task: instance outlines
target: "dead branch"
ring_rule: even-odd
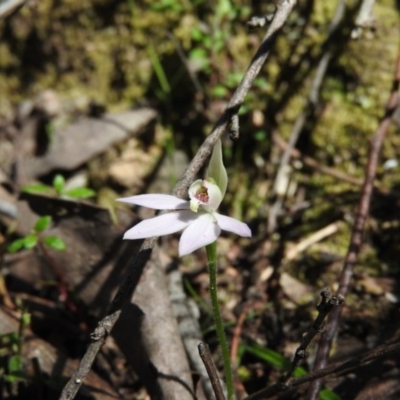
[[[310,236],[300,242],[289,248],[287,250],[285,253],[285,259],[288,261],[295,259],[298,254],[301,253],[314,244],[319,242],[327,237],[336,233],[342,225],[341,221],[336,221],[315,232]]]
[[[285,140],[274,133],[273,138],[274,143],[283,150],[290,149],[290,157],[292,158],[299,159],[306,165],[322,173],[333,177],[339,180],[358,186],[363,186],[363,180],[354,177],[332,168],[326,166],[322,164],[313,158],[308,156],[303,155],[300,151],[294,148],[290,148],[289,144]]]
[[[320,304],[317,306],[318,314],[313,324],[307,332],[303,336],[300,346],[296,350],[295,355],[292,361],[291,366],[286,374],[280,379],[280,383],[285,383],[289,380],[293,373],[295,369],[300,363],[300,362],[308,357],[308,353],[307,349],[312,340],[316,335],[318,333],[323,332],[324,327],[323,323],[328,314],[336,307],[337,308],[343,303],[344,299],[341,295],[336,296],[332,296],[330,291],[327,287],[320,292],[322,298]]]
[[[385,357],[399,353],[400,349],[400,344],[397,340],[396,342],[388,343],[366,353],[360,356],[355,357],[343,362],[336,363],[323,369],[317,370],[307,375],[291,380],[287,385],[279,382],[274,385],[260,391],[249,396],[243,400],[260,400],[269,398],[277,394],[299,386],[311,381],[314,381],[323,377],[343,374],[355,369],[367,363],[380,358]]]
[[[211,383],[214,390],[215,396],[217,400],[225,400],[225,396],[220,382],[218,371],[215,365],[210,352],[208,345],[204,343],[199,343],[198,348],[199,354],[203,362],[208,374]]]

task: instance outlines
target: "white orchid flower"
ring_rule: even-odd
[[[140,239],[171,234],[184,229],[179,242],[179,256],[186,255],[202,247],[212,243],[218,238],[222,230],[232,232],[244,237],[251,237],[251,230],[246,224],[230,217],[219,214],[217,210],[225,194],[227,186],[227,174],[222,159],[221,141],[217,141],[210,162],[206,180],[196,180],[189,189],[190,202],[171,195],[159,194],[147,194],[118,199],[119,201],[159,210],[174,210],[165,214],[142,221],[125,233],[124,239]]]

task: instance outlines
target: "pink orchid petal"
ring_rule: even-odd
[[[189,209],[190,205],[188,201],[183,200],[177,197],[171,195],[159,194],[143,194],[145,195],[140,195],[117,199],[117,201],[133,204],[153,209],[160,210],[174,210]]]
[[[186,255],[202,247],[214,242],[218,238],[220,234],[221,229],[216,222],[212,214],[208,213],[201,214],[199,212],[197,219],[188,226],[182,234],[179,244],[179,255],[182,256]]]
[[[199,217],[198,215],[189,210],[183,210],[181,211],[171,212],[142,221],[126,232],[125,233],[123,239],[140,239],[165,235],[177,232],[183,229]]]
[[[250,228],[244,223],[240,221],[233,218],[216,213],[213,213],[213,215],[217,221],[221,229],[227,231],[232,232],[239,235],[239,236],[246,237],[251,237],[252,235]]]

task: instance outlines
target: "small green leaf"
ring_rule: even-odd
[[[21,323],[23,326],[24,327],[28,325],[29,323],[30,325],[31,319],[31,314],[27,312],[24,312],[21,317]]]
[[[266,132],[261,130],[262,131],[257,131],[254,136],[255,140],[260,141],[265,141],[266,139]]]
[[[0,335],[0,341],[1,347],[11,346],[13,344],[17,344],[19,341],[19,336],[16,332],[12,332],[12,333]]]
[[[66,246],[63,240],[55,236],[48,236],[43,239],[44,243],[51,248],[56,250],[63,251],[66,249]]]
[[[13,355],[15,356],[11,356],[8,361],[8,368],[9,372],[14,372],[21,371],[23,366],[22,357],[19,355]]]
[[[270,364],[274,366],[279,368],[286,369],[290,365],[290,361],[280,354],[272,350],[257,344],[254,344],[250,346],[246,346],[246,350],[256,356]]]
[[[190,33],[193,40],[202,41],[205,35],[199,28],[194,27],[191,31]]]
[[[331,390],[327,388],[325,388],[320,391],[319,396],[320,400],[341,400],[341,397]]]
[[[65,184],[65,178],[60,174],[56,174],[53,180],[53,186],[59,195],[61,194],[64,188]]]
[[[22,190],[23,192],[36,194],[39,193],[50,193],[52,189],[47,186],[42,184],[33,184],[31,185],[25,185]]]
[[[26,238],[21,238],[12,242],[7,248],[8,252],[12,253],[16,252],[22,248],[24,247],[25,239]]]
[[[34,229],[36,233],[42,232],[46,229],[47,229],[50,224],[52,220],[51,216],[43,216],[39,218],[35,225]]]
[[[45,126],[45,132],[48,140],[51,145],[54,141],[55,131],[54,122],[53,124],[50,120]]]
[[[293,377],[299,377],[307,375],[307,371],[304,368],[300,367],[296,367],[293,373]]]
[[[210,64],[209,56],[205,49],[200,48],[196,48],[192,50],[191,50],[189,54],[189,59],[194,62],[195,67],[199,70],[206,71]]]
[[[25,373],[21,371],[15,371],[15,372],[4,374],[5,380],[10,383],[19,382],[23,380],[29,380],[29,378],[26,373]]]
[[[96,195],[96,192],[91,189],[83,187],[81,188],[77,188],[69,190],[63,193],[64,195],[75,198],[81,198],[83,199],[93,197]]]
[[[241,382],[245,382],[251,379],[252,374],[250,369],[247,367],[243,365],[237,369],[238,378],[239,377],[241,381]]]
[[[222,98],[228,95],[228,91],[225,87],[221,85],[216,85],[212,90],[212,94],[213,96],[218,98]]]
[[[23,237],[24,243],[23,245],[25,249],[30,249],[36,246],[37,242],[38,242],[38,238],[37,234],[33,234],[29,235],[24,238]]]

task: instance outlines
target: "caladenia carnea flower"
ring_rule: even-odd
[[[124,239],[140,239],[165,235],[174,233],[184,229],[179,242],[179,256],[187,255],[195,250],[212,243],[218,238],[222,230],[232,232],[244,237],[251,237],[250,228],[245,224],[233,218],[219,214],[217,210],[226,192],[228,179],[222,159],[221,141],[217,141],[210,161],[206,180],[196,180],[190,187],[188,192],[190,201],[186,201],[172,195],[158,194],[147,194],[118,199],[120,201],[159,210],[171,210],[170,212],[143,221],[139,223],[125,233]]]

